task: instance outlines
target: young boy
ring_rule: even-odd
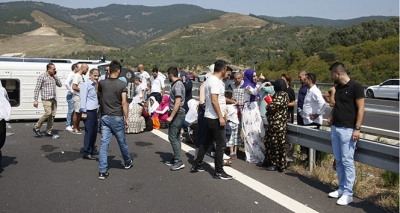
[[[238,111],[237,107],[232,104],[227,104],[227,112],[228,110],[227,117],[227,123],[231,128],[231,134],[229,138],[227,136],[227,145],[230,149],[230,159],[232,160],[237,159],[237,147],[242,145],[241,144],[241,140],[242,142],[239,132],[239,124]],[[231,99],[232,97],[232,92],[230,91],[226,91],[225,93],[225,97]]]

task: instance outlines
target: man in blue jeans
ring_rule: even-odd
[[[97,115],[98,103],[98,98],[96,89],[96,85],[98,82],[99,75],[99,71],[95,68],[90,70],[89,75],[89,79],[83,83],[80,88],[80,110],[83,122],[84,122],[85,126],[84,144],[83,151],[83,159],[92,160],[96,160],[97,158],[93,156],[94,148],[96,142],[98,121]]]
[[[337,62],[330,66],[331,77],[335,84],[337,84],[334,92],[332,89],[332,94],[335,94],[335,104],[328,118],[328,124],[331,125],[331,138],[334,157],[336,161],[336,170],[339,182],[339,189],[328,194],[330,198],[339,198],[336,203],[339,205],[347,205],[353,201],[353,187],[356,173],[354,162],[354,155],[356,143],[360,137],[360,130],[364,115],[364,90],[362,86],[347,75],[347,71],[343,63]]]
[[[99,82],[98,93],[101,98],[102,115],[101,122],[102,125],[101,130],[102,133],[99,160],[99,179],[102,180],[109,176],[107,159],[109,143],[113,134],[115,136],[119,145],[121,153],[123,157],[125,170],[131,168],[133,161],[129,153],[128,147],[125,140],[125,129],[129,127],[128,116],[128,111],[127,94],[126,83],[125,83],[118,79],[122,68],[121,63],[115,60],[109,64],[110,76],[108,78]]]
[[[170,170],[173,171],[179,170],[184,168],[185,166],[182,161],[181,156],[181,142],[179,139],[180,131],[185,118],[185,110],[183,107],[185,100],[185,87],[181,80],[178,77],[178,67],[170,67],[168,70],[168,76],[169,80],[172,84],[171,85],[169,100],[169,116],[166,121],[169,123],[168,134],[168,138],[173,150],[174,156],[173,161],[166,161],[165,164],[170,167]]]
[[[68,75],[64,84],[68,90],[66,98],[68,105],[68,110],[66,118],[66,130],[72,132],[73,130],[72,125],[73,127],[72,119],[74,111],[74,107],[73,98],[72,100],[73,95],[72,84],[73,78],[75,74],[79,69],[79,68],[78,64],[73,64],[71,68],[71,72]]]

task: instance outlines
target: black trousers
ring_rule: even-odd
[[[215,168],[215,172],[219,173],[223,173],[224,172],[223,167],[223,158],[224,150],[226,146],[226,133],[225,126],[220,126],[219,119],[215,119],[205,118],[206,122],[206,138],[205,142],[200,145],[198,153],[196,160],[195,158],[195,163],[197,166],[201,166],[201,164],[204,158],[204,156],[209,146],[215,141],[216,145],[216,149],[214,158]]]
[[[1,149],[5,143],[6,137],[6,122],[3,118],[0,122],[0,151]]]

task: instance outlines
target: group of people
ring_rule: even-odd
[[[204,157],[210,148],[214,151],[215,170],[213,178],[229,180],[233,177],[226,173],[222,167],[226,164],[225,149],[229,148],[229,160],[236,160],[238,147],[244,146],[246,161],[264,167],[270,171],[284,171],[287,167],[286,156],[290,149],[286,140],[287,123],[294,123],[295,94],[291,86],[292,77],[288,74],[284,74],[273,82],[266,79],[262,74],[258,77],[256,71],[250,69],[243,72],[237,72],[232,83],[226,86],[223,82],[231,76],[232,70],[224,60],[218,60],[209,67],[210,71],[206,76],[206,81],[202,83],[199,89],[200,96],[198,102],[192,98],[192,84],[185,72],[179,73],[178,67],[170,67],[167,71],[168,77],[160,73],[156,67],[152,70],[152,78],[145,72],[142,65],[137,66],[140,73],[134,80],[136,86],[135,95],[129,105],[127,98],[127,84],[118,78],[122,68],[121,62],[112,61],[107,68],[106,77],[100,76],[98,69],[91,69],[87,81],[83,77],[88,71],[88,65],[73,65],[72,70],[65,83],[68,90],[67,99],[69,108],[67,118],[66,129],[75,134],[80,134],[79,123],[82,118],[85,124],[83,159],[96,160],[94,146],[96,141],[98,124],[98,109],[100,109],[101,141],[99,156],[99,179],[104,179],[109,175],[107,165],[107,155],[110,138],[114,135],[118,141],[126,169],[132,168],[132,161],[126,142],[125,133],[142,133],[148,126],[148,119],[155,116],[161,121],[168,123],[168,138],[173,150],[173,159],[164,162],[173,171],[179,170],[185,167],[181,157],[181,142],[180,137],[182,129],[195,128],[198,133],[195,142],[196,152],[190,172],[199,172],[204,171],[202,166]],[[299,91],[297,102],[297,124],[320,127],[325,110],[326,100],[334,108],[328,118],[331,129],[333,151],[339,180],[339,189],[329,194],[330,197],[339,198],[337,204],[346,205],[352,201],[352,190],[355,178],[354,155],[356,142],[360,137],[360,130],[364,112],[364,95],[362,86],[350,78],[344,65],[338,61],[329,68],[335,85],[324,97],[316,85],[316,75],[305,71],[299,71],[298,76],[302,86]],[[33,130],[37,136],[41,136],[40,127],[47,119],[47,129],[45,135],[51,136],[54,118],[57,106],[56,86],[61,87],[62,83],[57,76],[55,64],[48,63],[46,72],[39,76],[34,93],[34,107],[38,107],[38,97],[40,92],[45,113],[36,124]],[[3,145],[5,140],[5,121],[9,120],[10,110],[6,92],[0,84],[0,101],[1,105],[0,122],[0,149]],[[170,94],[166,96],[164,82],[167,77],[171,85]]]

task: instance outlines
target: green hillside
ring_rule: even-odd
[[[262,15],[258,16],[251,14],[249,15],[271,22],[291,25],[294,26],[307,26],[311,25],[314,26],[323,26],[337,28],[344,28],[364,22],[370,20],[388,20],[394,17],[386,16],[375,16],[361,17],[352,19],[344,20],[334,20],[321,18],[311,17],[289,16],[291,17],[275,17]]]
[[[181,4],[166,6],[154,7],[123,5],[112,4],[108,6],[89,9],[74,9],[62,7],[54,4],[50,4],[39,2],[27,2],[22,2],[0,3],[0,35],[7,36],[15,35],[30,31],[38,28],[41,26],[29,16],[34,10],[38,10],[58,20],[66,23],[82,30],[83,34],[78,36],[83,36],[87,43],[100,44],[127,49],[136,48],[149,41],[179,28],[184,27],[190,24],[207,22],[216,19],[226,12],[215,10],[206,9],[192,5]],[[15,22],[31,22],[32,23],[15,27]]]

